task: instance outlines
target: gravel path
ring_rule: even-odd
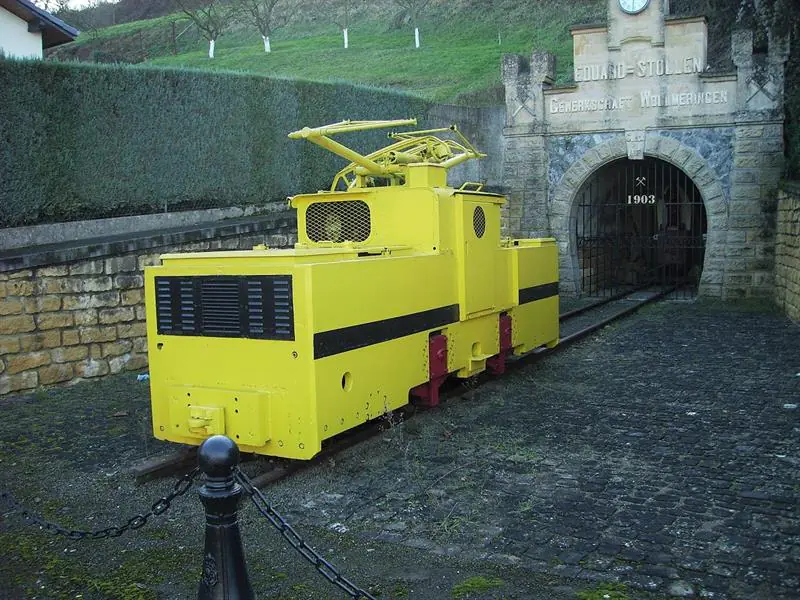
[[[796,600],[800,595],[800,442],[800,329],[776,313],[706,301],[652,306],[563,351],[532,362],[460,399],[405,420],[385,419],[383,434],[311,467],[265,491],[303,535],[349,577],[383,599],[507,598],[512,599],[662,600],[675,597],[756,600]],[[126,468],[134,460],[168,451],[169,446],[152,439],[149,431],[147,386],[126,375],[4,401],[0,436],[0,465],[6,486],[27,506],[68,526],[95,528],[125,521],[172,488],[171,478],[135,486]],[[195,598],[199,578],[203,517],[197,496],[192,492],[140,530],[108,541],[74,541],[48,536],[7,513],[0,517],[0,598]],[[259,598],[345,598],[284,544],[251,506],[242,512],[242,528],[249,568]]]

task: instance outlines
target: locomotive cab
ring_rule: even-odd
[[[447,376],[469,377],[485,370],[501,373],[509,353],[521,354],[542,345],[554,345],[558,338],[558,261],[554,239],[508,240],[500,237],[502,196],[484,192],[479,184],[466,184],[457,190],[447,186],[447,169],[479,154],[455,128],[398,134],[390,147],[364,157],[332,141],[330,134],[415,121],[344,123],[292,133],[330,149],[354,161],[335,177],[331,190],[291,198],[298,219],[298,241],[293,248],[163,255],[161,266],[146,268],[146,294],[154,436],[181,443],[198,444],[211,434],[224,433],[235,440],[243,451],[306,460],[320,451],[323,440],[407,404],[412,397],[431,406],[438,403],[438,387]],[[453,132],[459,139],[443,141],[432,133]]]

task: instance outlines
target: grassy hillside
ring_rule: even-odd
[[[413,47],[413,27],[396,16],[391,3],[378,3],[381,11],[357,14],[349,29],[350,48],[345,51],[338,27],[323,16],[300,20],[272,35],[272,53],[266,54],[257,30],[240,24],[219,39],[214,60],[207,57],[207,43],[181,14],[124,24],[87,33],[57,53],[59,57],[71,56],[85,60],[143,62],[160,65],[255,72],[268,75],[318,81],[344,81],[410,91],[431,100],[494,103],[501,101],[500,60],[503,53],[514,52],[529,53],[533,47],[546,48],[558,56],[559,72],[563,79],[571,72],[572,52],[569,26],[577,22],[596,21],[604,15],[605,0],[580,0],[567,11],[558,8],[559,3],[549,0],[534,3],[510,2],[504,12],[497,7],[503,3],[473,3],[464,0],[435,6],[420,26],[422,42],[420,50]],[[171,21],[175,21],[176,43],[172,43],[173,27]]]

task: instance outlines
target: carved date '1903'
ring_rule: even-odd
[[[656,196],[652,194],[648,195],[628,195],[627,200],[627,204],[656,204]]]

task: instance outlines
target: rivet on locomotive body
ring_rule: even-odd
[[[294,359],[298,358],[298,356],[299,356],[297,351],[293,351],[292,354],[291,354]]]

